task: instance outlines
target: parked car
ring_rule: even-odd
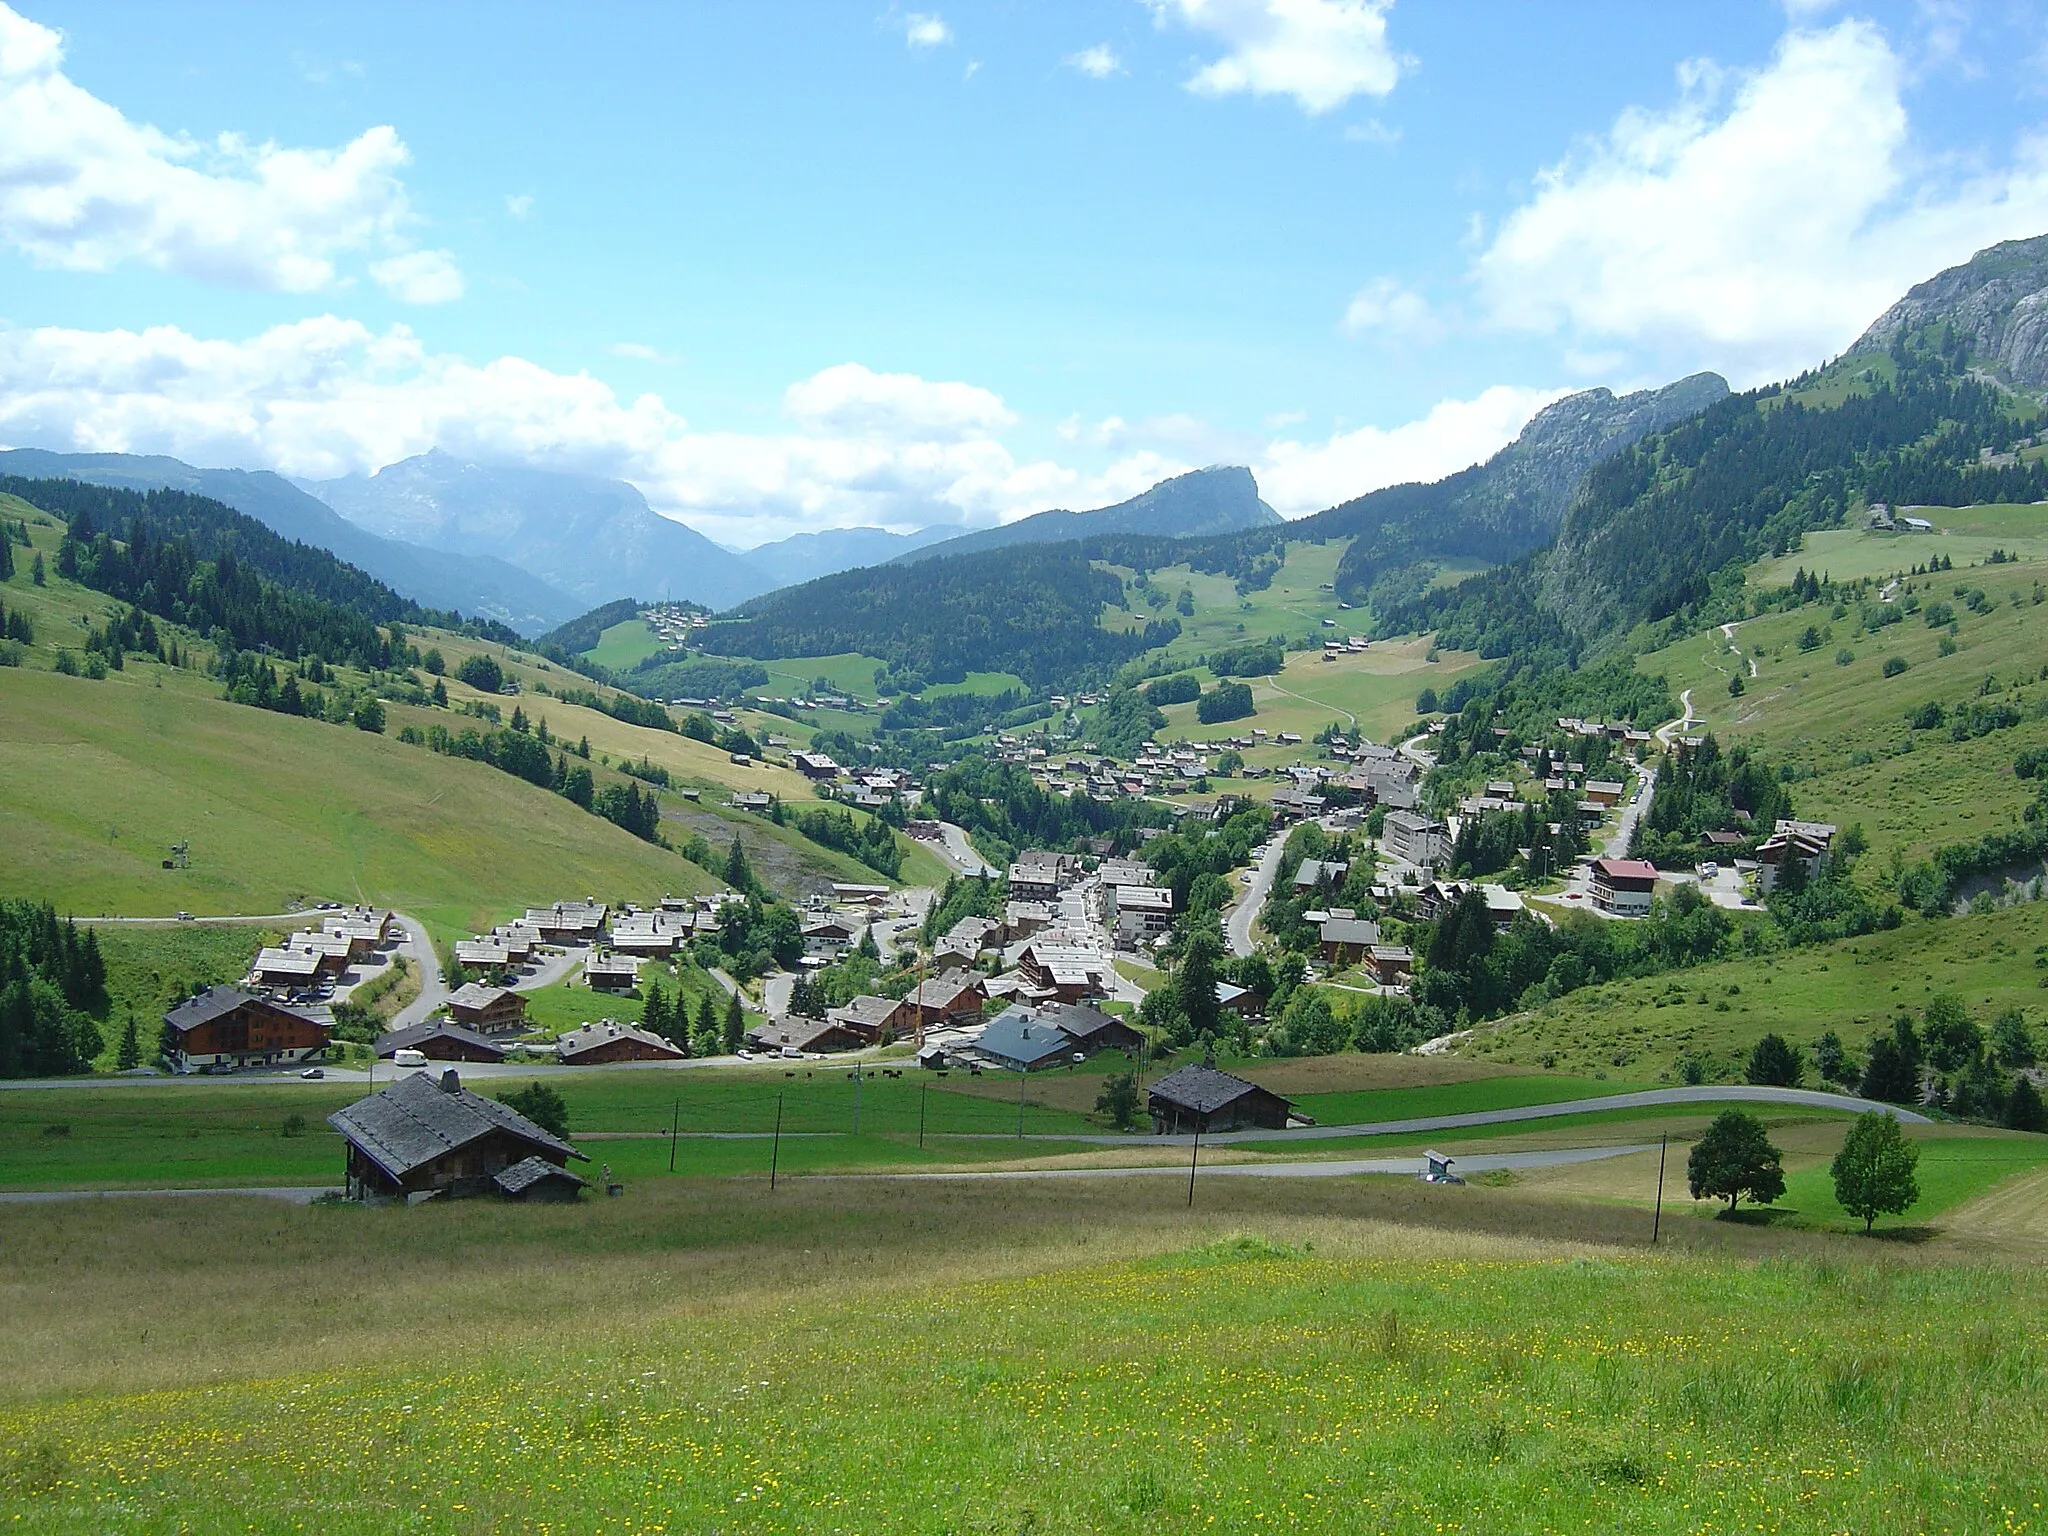
[[[299,1075],[301,1079],[312,1080],[324,1079],[324,1069],[316,1066],[303,1070]]]
[[[1701,863],[1698,867],[1698,874],[1702,880],[1711,880],[1717,877],[1720,872],[1718,863],[1711,861]]]
[[[394,1052],[393,1061],[395,1067],[424,1068],[428,1059],[421,1051],[411,1048],[399,1048]]]

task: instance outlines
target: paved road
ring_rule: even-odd
[[[963,875],[1000,874],[997,870],[972,848],[965,829],[955,824],[940,822],[941,842],[938,851],[942,859]]]
[[[1684,731],[1698,719],[1692,708],[1692,690],[1686,689],[1681,692],[1682,716],[1659,727],[1655,733],[1657,740],[1668,750],[1673,746],[1673,734]]]
[[[394,1031],[421,1023],[445,1003],[450,994],[438,955],[424,925],[410,914],[394,913],[394,917],[403,925],[407,938],[399,947],[399,952],[406,955],[418,969],[421,980],[421,990],[417,997],[394,1015],[388,1028]]]
[[[215,925],[222,924],[267,924],[302,923],[329,915],[332,909],[314,908],[291,912],[270,914],[221,916],[201,914],[192,919],[182,919],[175,917],[77,916],[74,921],[81,924],[162,926],[193,922]]]
[[[1424,1160],[1419,1157],[1213,1164],[1200,1166],[1201,1177],[1327,1178],[1360,1175],[1420,1176]],[[1162,1175],[1185,1179],[1190,1171],[1185,1166],[1155,1164],[1135,1167],[860,1174],[820,1174],[800,1176],[821,1179],[982,1180],[1095,1179]],[[1573,1165],[1656,1150],[1657,1143],[1518,1153],[1484,1154],[1454,1159],[1454,1168],[1461,1176],[1499,1170]]]
[[[1253,932],[1257,916],[1268,896],[1284,851],[1284,840],[1276,838],[1263,849],[1253,868],[1253,878],[1236,907],[1230,912],[1225,925],[1227,943],[1232,954],[1238,956],[1250,955],[1255,947]]]

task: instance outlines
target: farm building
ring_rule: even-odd
[[[491,1180],[498,1193],[508,1199],[522,1203],[569,1203],[575,1201],[588,1186],[587,1180],[539,1156],[533,1156],[498,1172]]]
[[[606,1021],[583,1025],[560,1036],[556,1043],[557,1058],[564,1065],[600,1065],[632,1061],[660,1061],[685,1059],[686,1053],[664,1037],[636,1026]]]
[[[443,1021],[433,1021],[390,1032],[379,1037],[374,1048],[378,1059],[390,1060],[402,1049],[416,1050],[431,1060],[482,1063],[502,1062],[507,1054],[504,1047],[469,1029]]]
[[[251,968],[251,977],[256,983],[266,987],[300,987],[312,985],[322,975],[324,957],[317,950],[282,947],[265,947],[260,950]]]
[[[463,1089],[454,1068],[438,1074],[416,1073],[329,1116],[328,1121],[347,1141],[346,1188],[351,1198],[371,1200],[427,1196],[462,1198],[495,1192],[495,1176],[533,1157],[558,1169],[585,1155],[508,1106]]]
[[[449,998],[447,1006],[450,1017],[458,1025],[486,1035],[516,1033],[526,1027],[526,999],[513,989],[491,987],[472,982],[461,987]]]
[[[869,1044],[877,1043],[884,1034],[901,1035],[914,1028],[915,1012],[910,1002],[863,994],[853,997],[844,1006],[827,1010],[826,1021],[844,1028]]]
[[[745,1038],[753,1048],[773,1053],[793,1050],[805,1053],[832,1053],[860,1049],[874,1043],[873,1038],[856,1028],[831,1018],[820,1022],[798,1016],[775,1022],[766,1022],[751,1029]]]
[[[1163,1078],[1149,1089],[1148,1106],[1155,1134],[1211,1133],[1246,1128],[1284,1129],[1292,1111],[1292,1101],[1248,1081],[1192,1062]]]
[[[586,984],[594,990],[617,992],[630,992],[636,984],[641,962],[637,959],[622,955],[609,954],[593,956],[585,962],[584,977]]]
[[[284,1064],[307,1060],[321,1053],[331,1041],[329,1024],[227,985],[209,988],[165,1014],[163,1023],[176,1045],[167,1053],[174,1070],[188,1072],[210,1067]]]
[[[1087,1053],[1073,1037],[1051,1020],[1041,1020],[1035,1009],[1015,1004],[987,1024],[973,1046],[974,1053],[994,1067],[1010,1071],[1034,1071],[1065,1064]]]

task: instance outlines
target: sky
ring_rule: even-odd
[[[1484,459],[1548,401],[1594,385],[1628,391],[1710,368],[1745,388],[1838,355],[1906,287],[1998,240],[2048,233],[2048,9],[2014,0],[1680,5],[1386,0],[987,0],[975,3],[382,4],[26,3],[0,7],[0,443],[65,450],[151,452],[314,479],[368,472],[426,450],[626,478],[657,508],[736,548],[835,526],[984,525],[1056,506],[1097,507],[1206,463],[1250,464],[1267,501],[1287,517]]]

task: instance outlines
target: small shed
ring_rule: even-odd
[[[567,1169],[534,1155],[502,1170],[492,1178],[497,1192],[508,1199],[523,1203],[573,1203],[588,1186],[587,1181]]]

